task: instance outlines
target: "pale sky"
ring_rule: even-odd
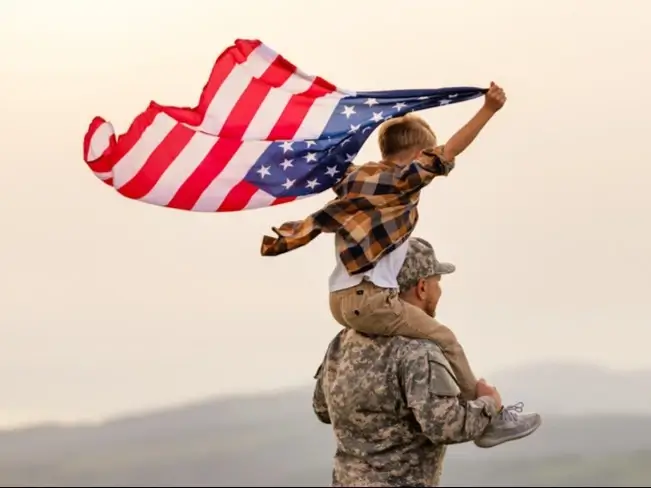
[[[355,91],[464,85],[486,86],[492,79],[503,85],[510,100],[462,158],[450,178],[436,181],[423,192],[416,234],[432,241],[440,258],[455,262],[459,272],[445,279],[439,318],[456,330],[477,372],[484,375],[505,368],[546,361],[581,361],[619,369],[651,368],[649,305],[651,293],[651,151],[648,133],[651,121],[651,5],[644,0],[504,0],[392,1],[204,0],[114,0],[105,3],[80,0],[6,0],[0,3],[0,192],[0,424],[53,419],[85,419],[179,403],[223,393],[266,390],[309,383],[329,341],[339,329],[327,308],[327,278],[334,264],[333,237],[323,235],[303,249],[273,259],[259,256],[260,239],[273,225],[307,216],[332,197],[328,194],[269,209],[227,214],[196,214],[151,206],[124,198],[95,178],[82,159],[82,138],[93,115],[105,116],[121,133],[150,100],[169,105],[194,105],[217,55],[237,38],[258,38],[308,72]],[[421,112],[444,141],[480,107],[481,100]],[[358,162],[378,157],[373,136],[360,154]]]

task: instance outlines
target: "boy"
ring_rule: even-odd
[[[506,97],[502,88],[491,82],[484,105],[471,120],[449,139],[446,145],[438,147],[435,134],[424,120],[412,115],[391,119],[380,126],[379,139],[382,161],[349,168],[346,176],[333,188],[339,197],[302,222],[287,223],[276,230],[280,239],[265,236],[262,247],[262,255],[275,255],[304,245],[323,231],[335,233],[337,265],[329,280],[331,313],[340,324],[368,334],[395,335],[430,339],[439,345],[451,364],[465,399],[476,398],[477,381],[460,346],[452,332],[430,316],[410,314],[398,296],[397,276],[407,253],[407,241],[418,219],[417,206],[421,189],[438,176],[447,176],[454,167],[455,158],[470,145],[485,125],[504,104]],[[541,424],[536,413],[519,417],[508,406],[475,443],[481,447],[490,447],[531,434]],[[537,418],[533,430],[531,415]]]

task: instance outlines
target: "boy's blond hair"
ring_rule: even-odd
[[[435,134],[427,122],[417,115],[411,114],[407,114],[401,117],[397,117],[389,120],[380,125],[378,135],[378,141],[381,153],[383,158],[394,156],[404,152],[413,150],[417,151],[436,146],[437,139]]]

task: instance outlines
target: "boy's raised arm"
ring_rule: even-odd
[[[486,124],[493,116],[498,111],[502,108],[506,100],[505,93],[501,87],[491,82],[489,89],[485,96],[485,100],[484,104],[474,117],[453,135],[445,145],[443,155],[444,159],[448,161],[452,161],[468,147],[474,140]]]

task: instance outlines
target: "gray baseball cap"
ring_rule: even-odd
[[[404,263],[397,277],[397,281],[400,288],[400,293],[406,291],[416,285],[420,279],[425,279],[433,276],[453,273],[456,268],[453,264],[438,261],[434,250],[431,244],[422,238],[413,237],[408,240],[408,248]]]

